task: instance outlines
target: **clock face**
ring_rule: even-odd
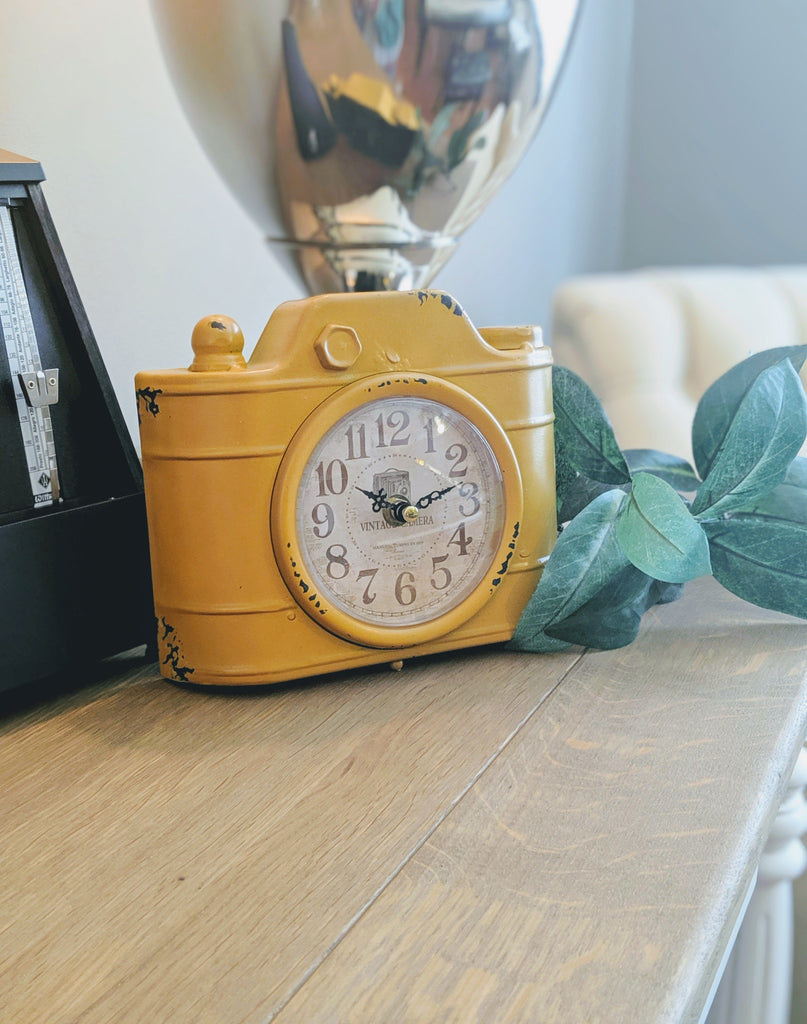
[[[397,388],[398,393],[379,394],[384,387],[373,389],[377,396],[359,402],[320,431],[294,480],[296,493],[291,563],[299,601],[313,617],[335,615],[340,620],[394,632],[425,625],[491,594],[508,528],[508,488],[504,476],[513,454],[498,425],[474,422],[452,402],[441,401],[447,386],[430,389]],[[501,461],[501,441],[506,447],[505,467]]]

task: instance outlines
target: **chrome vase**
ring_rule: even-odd
[[[542,121],[576,21],[579,0],[152,0],[153,14],[171,77],[189,121],[211,160],[242,205],[299,272],[309,292],[420,288],[428,284],[453,251],[462,232],[473,222],[521,159]]]

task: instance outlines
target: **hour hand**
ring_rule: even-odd
[[[356,489],[373,501],[372,512],[379,512],[386,508],[394,508],[394,505],[388,501],[384,489],[380,489],[378,493],[356,486]]]
[[[440,490],[435,490],[420,498],[415,504],[418,509],[423,510],[429,507],[432,502],[440,498],[453,489],[457,485],[453,485]]]

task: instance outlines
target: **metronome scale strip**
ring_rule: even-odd
[[[58,370],[43,370],[19,257],[10,207],[0,203],[0,329],[9,366],[34,507],[49,506],[60,500],[60,492],[55,443],[49,407],[58,397]]]

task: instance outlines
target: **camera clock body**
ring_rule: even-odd
[[[534,588],[556,535],[550,354],[534,327],[475,329],[456,302],[445,293],[420,291],[316,296],[277,307],[247,363],[240,328],[226,316],[201,319],[193,333],[194,360],[190,368],[139,373],[136,382],[161,672],[173,681],[217,685],[265,684],[509,639]]]

